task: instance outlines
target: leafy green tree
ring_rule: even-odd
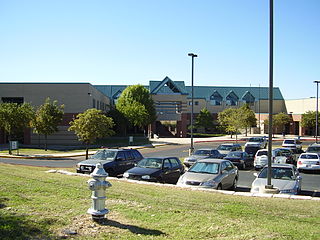
[[[32,106],[28,103],[19,104],[15,103],[1,103],[0,106],[0,128],[3,128],[5,132],[6,132],[8,136],[8,140],[11,141],[13,135],[18,135],[22,133],[23,133],[24,129],[28,127],[30,127],[31,120],[33,119],[34,115],[34,111]],[[9,149],[9,154],[12,154],[10,147]]]
[[[273,116],[273,121],[275,126],[278,131],[284,132],[285,130],[285,125],[289,124],[291,121],[292,120],[288,114],[282,112],[280,113],[279,113]]]
[[[156,114],[153,101],[149,92],[144,86],[140,85],[133,85],[128,87],[123,91],[118,100],[116,104],[116,109],[120,112],[126,117],[130,124],[134,126],[142,128],[150,124],[156,120]]]
[[[122,135],[122,133],[125,137],[126,133],[126,129],[128,124],[128,122],[124,115],[115,108],[112,108],[107,114],[107,116],[112,118],[114,123],[114,125],[113,130],[118,134]]]
[[[236,141],[237,139],[237,134],[239,131],[243,126],[242,120],[241,117],[241,113],[239,109],[232,108],[228,108],[218,113],[218,121],[223,127],[224,125],[225,130],[231,134],[231,138],[234,132],[236,135]]]
[[[250,109],[249,105],[248,104],[244,104],[244,105],[240,107],[239,112],[240,110],[240,115],[242,120],[243,126],[245,129],[246,137],[247,135],[247,129],[252,127],[256,127],[257,123],[257,119],[256,119],[254,111]]]
[[[114,134],[112,128],[114,125],[112,118],[108,117],[101,112],[103,111],[92,108],[87,110],[83,113],[78,114],[74,120],[70,122],[70,126],[68,130],[70,131],[74,131],[78,137],[78,139],[86,144],[86,159],[88,159],[88,148],[89,144],[93,144],[98,138],[106,137],[110,136]]]
[[[313,130],[312,132],[315,134],[316,122],[316,111],[307,111],[306,113],[302,114],[301,125],[301,126],[305,128],[309,128]],[[318,112],[318,116],[320,117],[320,115]]]
[[[275,134],[273,133],[280,132],[278,131],[284,132],[285,128],[285,125],[291,122],[291,120],[290,116],[282,112],[274,115],[272,117],[273,127],[272,125],[273,135]],[[264,125],[269,125],[269,119],[265,119],[267,120],[264,120]]]
[[[214,125],[213,119],[211,113],[207,110],[209,109],[203,108],[197,116],[195,122],[195,127],[202,127],[206,129],[204,130],[211,129],[215,126]]]
[[[34,128],[34,132],[38,134],[41,134],[45,136],[45,151],[47,151],[47,136],[53,134],[53,133],[58,131],[58,126],[61,122],[63,118],[64,113],[63,108],[64,110],[64,105],[62,105],[58,106],[56,100],[52,102],[50,102],[50,98],[47,98],[44,104],[39,107],[36,112],[33,120],[30,125]]]

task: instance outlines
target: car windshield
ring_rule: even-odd
[[[227,154],[227,157],[241,157],[241,154],[243,153],[239,152],[231,152]]]
[[[257,151],[257,156],[267,155],[266,156],[268,155],[268,151],[259,151],[258,153]]]
[[[201,173],[214,174],[218,174],[219,170],[219,163],[200,162],[199,162],[196,162],[189,170],[189,172]]]
[[[162,167],[162,159],[156,158],[146,158],[142,159],[142,160],[138,162],[137,167],[146,168],[152,168],[161,169]]]
[[[312,146],[313,147],[308,147],[307,152],[320,152],[320,147]]]
[[[284,143],[287,144],[295,144],[294,140],[285,140]]]
[[[286,149],[282,149],[282,151],[281,149],[282,155],[287,156],[293,155],[292,154],[292,152],[291,151]]]
[[[302,154],[300,157],[300,159],[318,159],[318,155],[310,154]]]
[[[116,151],[101,150],[97,152],[90,158],[93,159],[105,160],[108,159],[114,159],[116,155]]]
[[[263,139],[261,138],[250,138],[249,137],[248,142],[263,142]]]
[[[289,180],[295,180],[292,169],[290,168],[272,167],[272,172],[271,177],[272,179]],[[263,169],[259,175],[258,178],[267,178],[267,173],[268,169],[267,167]]]
[[[196,150],[194,153],[194,155],[210,155],[210,150]]]
[[[232,146],[230,145],[221,145],[216,149],[221,150],[231,150],[232,148]]]

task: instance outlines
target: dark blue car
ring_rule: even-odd
[[[230,161],[240,169],[245,169],[250,166],[251,168],[253,165],[253,160],[248,154],[248,153],[240,151],[235,151],[228,153],[226,157],[223,158]]]
[[[130,169],[123,174],[124,178],[135,180],[141,180],[154,182],[169,183],[175,184],[179,180],[180,175],[184,173],[184,167],[178,158],[174,157],[153,157],[149,158],[145,158],[138,162],[137,166]]]

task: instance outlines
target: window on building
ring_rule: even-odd
[[[210,104],[214,106],[218,106],[222,105],[222,99],[223,99],[221,95],[216,91],[214,91],[212,95],[210,97]]]
[[[194,105],[199,105],[199,101],[194,101]],[[192,106],[192,101],[189,101],[189,105]]]
[[[226,105],[229,106],[234,106],[238,105],[238,103],[239,97],[232,91],[230,91],[228,95],[226,97]]]
[[[3,103],[15,103],[22,104],[24,102],[24,98],[22,97],[3,97],[1,98]]]
[[[96,105],[96,100],[94,99],[93,98],[93,102],[92,105],[94,109]]]
[[[247,104],[252,105],[254,104],[255,98],[249,91],[246,91],[244,95],[242,97],[242,101]]]

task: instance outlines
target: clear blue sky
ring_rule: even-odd
[[[268,86],[269,20],[269,0],[106,0],[0,0],[0,82],[89,82],[93,84],[148,84],[150,80],[161,80],[167,75],[173,80],[185,81],[186,85],[191,85],[191,58],[186,55],[191,51],[199,55],[195,60],[195,85],[202,86]],[[312,81],[320,79],[320,0],[275,0],[274,35],[274,85],[280,88],[286,100],[316,96],[316,86]]]

